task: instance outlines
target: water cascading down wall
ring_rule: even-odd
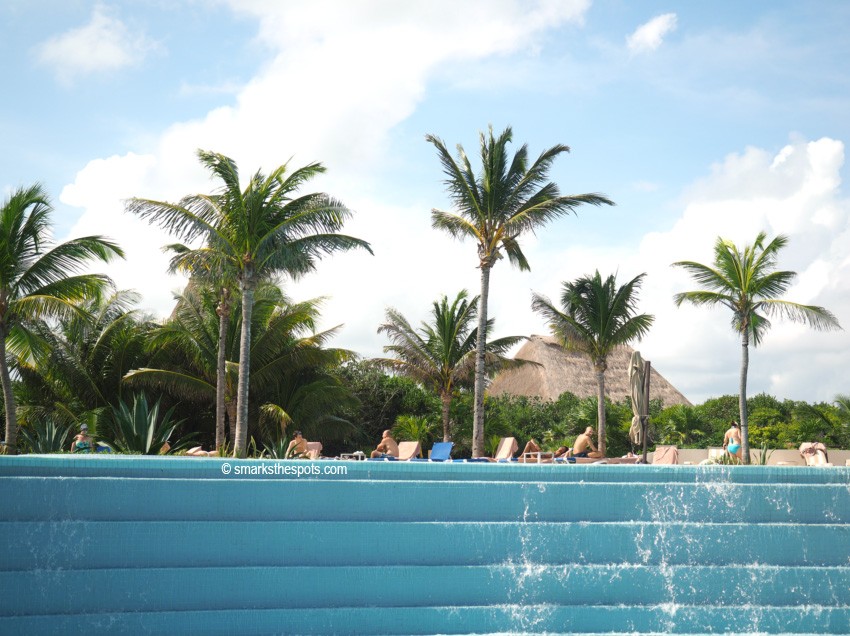
[[[615,633],[850,633],[850,468],[460,464],[381,462],[227,462],[217,459],[62,457],[0,457],[0,633],[21,635],[65,633],[330,634]],[[280,473],[282,465],[310,467],[320,474],[297,477]],[[345,475],[322,474],[345,467]]]

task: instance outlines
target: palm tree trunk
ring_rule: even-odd
[[[17,423],[15,402],[7,363],[5,337],[6,337],[5,328],[0,331],[0,381],[2,381],[2,388],[4,399],[6,427],[5,434],[5,453],[10,454],[16,454]]]
[[[478,325],[476,349],[476,358],[474,396],[474,411],[472,453],[473,458],[484,456],[484,402],[486,334],[490,265],[482,263],[480,267],[481,271],[481,290],[479,298]]]
[[[451,392],[445,392],[441,394],[442,406],[442,410],[443,432],[444,430],[443,441],[446,442],[451,441],[450,406],[452,401],[452,396]]]
[[[226,443],[225,428],[225,421],[226,357],[226,337],[230,314],[229,291],[226,287],[221,287],[220,300],[217,312],[219,319],[219,331],[217,357],[216,405],[216,450],[220,452]]]
[[[242,285],[242,317],[238,382],[237,395],[237,409],[236,430],[234,444],[234,457],[244,458],[247,450],[248,409],[250,367],[250,356],[251,324],[253,305],[254,280],[247,276]]]
[[[742,443],[742,459],[744,464],[749,464],[750,460],[748,432],[747,391],[748,359],[748,345],[749,335],[746,329],[742,332],[742,357],[740,374],[739,393],[739,407],[740,423]]]
[[[598,418],[597,442],[599,451],[604,455],[606,451],[605,437],[606,421],[605,394],[605,382],[604,371],[597,370],[598,404],[597,412]]]

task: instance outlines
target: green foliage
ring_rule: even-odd
[[[18,427],[15,398],[8,368],[10,353],[21,358],[21,352],[44,349],[30,330],[30,326],[43,320],[67,318],[82,311],[77,304],[88,299],[98,297],[111,283],[106,275],[85,273],[93,260],[107,262],[116,257],[123,257],[123,252],[116,244],[99,236],[82,237],[57,244],[52,243],[51,205],[45,192],[39,183],[29,187],[16,189],[0,206],[0,377],[4,399],[6,433],[5,440],[8,449],[15,450]]]
[[[397,418],[395,426],[392,429],[392,434],[396,441],[418,441],[423,451],[431,447],[440,434],[441,427],[439,421],[431,419],[425,416],[414,416],[402,415]]]
[[[410,378],[433,392],[449,406],[458,389],[473,387],[478,328],[477,311],[478,297],[467,300],[468,292],[462,289],[450,305],[446,295],[433,304],[430,321],[415,329],[398,310],[390,308],[386,310],[386,321],[378,329],[379,333],[385,333],[390,341],[383,351],[393,357],[373,359],[376,364]],[[487,374],[521,364],[502,355],[524,338],[515,336],[485,342]],[[446,440],[452,440],[451,419],[448,406],[443,419],[443,435]],[[491,318],[486,325],[486,333],[492,329],[494,322]]]
[[[341,443],[350,447],[374,447],[384,430],[393,428],[399,415],[428,416],[438,420],[441,406],[437,397],[424,389],[408,378],[386,374],[377,366],[368,362],[350,362],[335,370],[334,374],[347,389],[351,391],[357,401],[355,405],[347,405],[341,411],[341,416],[353,423],[352,432]]]
[[[21,445],[21,451],[25,453],[35,453],[42,454],[62,452],[69,446],[68,442],[71,438],[72,425],[59,424],[53,419],[43,419],[20,429]]]
[[[172,443],[169,438],[181,422],[172,419],[174,408],[169,409],[160,419],[160,399],[150,408],[144,394],[138,394],[134,396],[132,409],[123,401],[119,402],[119,407],[112,407],[113,439],[108,442],[111,447],[122,453],[153,455],[158,455],[167,441],[171,447],[169,453],[188,447],[192,440],[192,436],[186,436]]]
[[[637,313],[637,293],[645,274],[639,275],[619,287],[615,275],[610,275],[603,281],[598,269],[593,275],[581,277],[574,281],[563,283],[560,309],[544,296],[533,293],[532,309],[542,315],[547,322],[554,336],[569,350],[580,352],[590,360],[596,372],[601,396],[608,357],[615,348],[645,336],[654,320],[653,315]],[[607,451],[607,414],[605,400],[598,402],[598,444],[601,451]]]

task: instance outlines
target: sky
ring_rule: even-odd
[[[572,150],[556,160],[550,175],[565,195],[600,191],[616,202],[616,208],[583,208],[520,240],[532,270],[523,273],[501,260],[491,272],[489,314],[496,319],[494,336],[547,334],[547,324],[531,310],[532,291],[557,300],[563,283],[597,270],[622,282],[646,272],[638,309],[656,316],[652,331],[634,347],[694,403],[738,392],[741,348],[728,310],[674,306],[673,294],[697,288],[686,273],[669,265],[682,259],[710,263],[717,237],[749,245],[759,232],[789,235],[778,266],[799,273],[786,299],[827,307],[850,329],[850,207],[842,184],[849,178],[844,145],[850,141],[849,4],[841,0],[801,3],[794,0],[720,0],[710,3],[609,0],[431,0],[428,4],[387,0],[140,0],[116,2],[77,0],[4,0],[0,5],[0,64],[5,92],[0,104],[0,192],[4,201],[15,188],[41,182],[52,197],[56,241],[95,233],[116,239],[127,252],[127,260],[100,267],[122,288],[140,292],[144,311],[165,318],[184,280],[166,274],[168,235],[123,211],[130,197],[172,200],[217,188],[196,160],[197,148],[219,152],[236,159],[242,175],[321,161],[328,171],[304,190],[330,192],[355,212],[344,231],[370,242],[375,253],[349,252],[324,259],[313,274],[280,283],[293,300],[325,297],[321,329],[344,325],[333,343],[367,357],[381,356],[386,340],[376,332],[390,306],[419,324],[440,296],[480,292],[476,246],[431,229],[430,210],[451,207],[430,133],[477,156],[479,132],[512,126],[515,150],[526,143],[532,157],[560,142]],[[777,320],[759,348],[750,351],[749,393],[816,402],[850,392],[850,332],[821,332]]]

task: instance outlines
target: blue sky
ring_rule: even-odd
[[[173,199],[212,188],[193,155],[199,147],[234,156],[245,174],[292,160],[296,165],[320,159],[330,171],[313,185],[339,197],[357,212],[347,231],[373,243],[376,255],[350,254],[327,260],[314,275],[284,286],[296,298],[327,296],[324,327],[345,323],[336,343],[370,357],[385,343],[375,332],[388,305],[419,321],[439,295],[479,289],[474,245],[457,243],[431,229],[429,210],[448,206],[434,149],[423,138],[429,132],[474,154],[480,129],[513,127],[516,144],[527,143],[533,156],[558,142],[573,149],[556,163],[552,175],[564,192],[603,192],[618,203],[615,209],[583,210],[522,242],[533,271],[520,273],[502,262],[493,270],[490,308],[499,335],[545,333],[546,327],[530,309],[531,291],[557,297],[561,282],[598,269],[626,279],[647,271],[640,309],[657,315],[656,327],[637,348],[692,401],[737,392],[739,347],[724,312],[673,307],[672,294],[694,286],[668,264],[681,259],[709,261],[716,236],[749,243],[760,230],[791,235],[780,265],[801,273],[789,299],[829,307],[845,325],[850,321],[848,203],[842,189],[848,175],[844,147],[850,136],[850,75],[847,70],[850,5],[842,1],[681,3],[571,0],[431,2],[357,1],[278,2],[273,0],[108,2],[7,0],[0,7],[0,61],[6,89],[0,104],[0,186],[5,197],[12,188],[40,180],[53,196],[57,238],[98,232],[117,238],[128,251],[127,261],[109,269],[120,287],[139,289],[150,312],[167,316],[179,279],[167,277],[160,248],[170,238],[124,214],[121,201],[132,196]],[[751,354],[750,393],[767,392],[784,399],[828,400],[849,390],[845,370],[850,362],[848,333],[821,333],[777,322],[761,348]]]

